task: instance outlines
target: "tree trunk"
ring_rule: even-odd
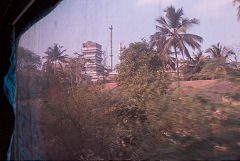
[[[177,65],[177,79],[178,87],[180,87],[180,80],[179,67],[179,63],[177,53],[176,46],[174,46],[175,54]]]

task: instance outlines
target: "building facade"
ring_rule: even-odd
[[[88,60],[87,61],[85,65],[85,70],[87,75],[90,76],[92,81],[102,80],[101,79],[103,78],[102,73],[104,70],[104,68],[102,64],[102,46],[99,44],[91,41],[87,41],[89,42],[83,43],[82,50],[81,50],[83,54],[84,59]]]

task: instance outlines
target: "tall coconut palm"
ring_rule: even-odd
[[[65,50],[67,49],[61,50],[63,46],[59,46],[58,44],[54,44],[53,47],[49,47],[45,53],[48,56],[44,56],[43,59],[47,59],[47,61],[52,68],[53,68],[54,73],[55,75],[56,65],[58,62],[61,66],[61,64],[59,63],[66,62],[66,58],[69,56],[63,53],[67,51]]]
[[[169,6],[171,7],[167,7],[165,11],[166,15],[166,20],[164,17],[160,17],[156,20],[159,24],[160,25],[156,25],[157,32],[153,35],[151,36],[151,40],[152,44],[156,46],[157,49],[160,53],[160,55],[165,55],[166,58],[168,54],[174,53],[176,62],[175,61],[177,68],[178,86],[180,86],[179,66],[179,62],[178,55],[181,53],[184,58],[185,55],[188,59],[192,59],[190,55],[186,46],[187,46],[191,47],[194,51],[196,49],[200,50],[200,44],[203,40],[203,38],[197,35],[187,33],[187,31],[192,25],[199,24],[198,20],[194,18],[194,19],[183,18],[183,9],[181,8],[176,10],[173,6]]]
[[[220,45],[220,42],[218,42],[217,45],[213,45],[205,51],[207,52],[205,53],[209,53],[213,58],[224,58],[226,59],[230,57],[230,56],[234,56],[236,54],[233,52],[234,51],[226,47],[222,47],[224,46]]]
[[[169,50],[168,49],[167,54],[164,54],[161,52],[164,45],[165,40],[166,41],[165,37],[162,37],[160,33],[159,35],[159,32],[157,32],[153,35],[151,35],[150,40],[150,47],[152,48],[156,47],[156,49],[158,56],[158,60],[161,67],[163,71],[164,72],[169,69],[175,70],[176,69],[175,66],[176,66],[175,64],[175,60],[172,56],[173,54],[174,53]]]
[[[238,20],[240,20],[240,0],[233,0],[233,4],[236,5],[238,4],[237,9],[238,12],[237,13]]]

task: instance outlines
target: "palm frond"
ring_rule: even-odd
[[[166,28],[170,28],[170,27],[166,21],[163,17],[161,17],[156,20],[161,26],[162,26]]]
[[[165,35],[171,33],[171,32],[168,28],[164,27],[163,27],[156,25],[156,28],[161,34]]]
[[[171,46],[173,42],[174,38],[175,37],[170,37],[164,44],[162,50],[163,55],[164,54],[167,54],[169,49]]]
[[[192,59],[189,53],[189,52],[181,39],[179,41],[179,49],[180,49],[183,56],[184,58],[184,54],[191,60]]]
[[[179,33],[184,32],[182,33],[186,33],[187,29],[189,29],[192,25],[197,24],[199,24],[199,20],[194,18],[194,19],[189,20],[189,19],[186,18],[182,20],[182,23],[179,27],[177,31]]]
[[[218,42],[217,45],[213,45],[204,52],[209,53],[210,53],[213,58],[218,58],[222,57],[227,58],[230,56],[234,56],[235,54],[236,53],[232,50],[226,47],[222,47],[224,46],[220,45],[220,42]]]
[[[191,34],[182,34],[180,35],[183,41],[189,46],[193,49],[195,50],[197,48],[199,51],[201,46],[200,44],[203,40],[203,38],[197,35]]]
[[[183,9],[181,8],[176,11],[174,7],[172,6],[169,7],[165,10],[167,19],[168,21],[169,26],[172,28],[176,28],[181,24],[180,20],[182,19],[183,13]]]

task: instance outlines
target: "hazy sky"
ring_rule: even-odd
[[[113,42],[114,64],[118,63],[118,44],[121,43],[127,46],[129,43],[139,41],[143,38],[148,39],[155,32],[156,18],[160,16],[164,16],[163,10],[172,4],[176,8],[182,7],[184,11],[185,17],[192,18],[196,18],[200,20],[200,25],[193,26],[189,32],[196,34],[203,37],[202,49],[207,49],[210,45],[215,44],[220,41],[223,44],[229,46],[239,46],[240,42],[240,22],[237,21],[236,14],[236,7],[234,7],[231,0],[64,0],[48,15],[38,22],[22,35],[20,41],[20,45],[31,50],[36,53],[42,56],[48,47],[53,45],[53,43],[57,43],[67,49],[67,54],[71,56],[73,52],[81,52],[82,43],[88,41],[94,41],[102,45],[104,51],[110,54],[110,32],[109,27],[113,24]]]

